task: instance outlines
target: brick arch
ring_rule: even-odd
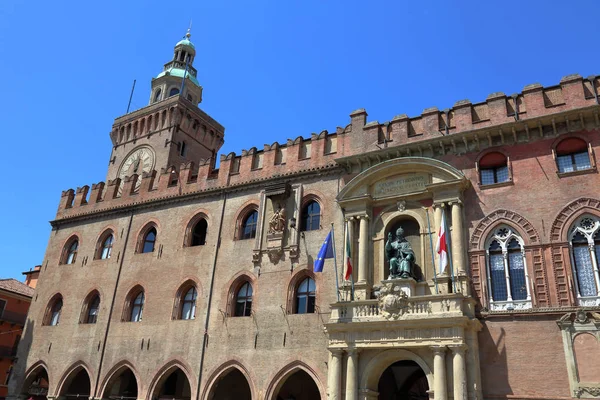
[[[55,391],[56,395],[64,395],[64,391],[66,390],[65,386],[68,386],[72,381],[75,376],[79,371],[81,369],[85,370],[87,374],[90,381],[90,396],[94,395],[93,394],[94,382],[93,378],[93,374],[91,373],[91,369],[88,364],[83,361],[79,360],[72,364],[64,371]]]
[[[499,209],[489,214],[479,222],[472,233],[469,246],[471,250],[477,250],[482,249],[486,238],[492,228],[501,223],[505,223],[513,227],[518,231],[525,242],[525,245],[539,244],[541,240],[539,234],[535,228],[526,218],[515,212],[503,209]]]
[[[567,239],[566,235],[568,228],[576,218],[586,212],[598,215],[600,212],[600,200],[591,198],[580,198],[570,203],[558,213],[552,225],[550,233],[550,241],[555,242],[566,241]]]
[[[283,386],[288,378],[295,373],[299,371],[305,371],[313,381],[319,390],[322,399],[326,399],[327,397],[323,384],[316,369],[305,362],[299,360],[295,360],[283,367],[272,377],[265,393],[265,399],[269,400],[275,398],[275,396]]]
[[[190,393],[192,394],[196,392],[196,384],[193,378],[193,375],[190,365],[180,358],[173,358],[157,370],[152,374],[153,378],[148,387],[147,398],[148,400],[152,400],[154,397],[154,393],[176,369],[180,369],[187,378],[190,389]]]
[[[51,373],[45,361],[39,360],[30,366],[27,370],[24,375],[24,380],[20,390],[22,394],[22,392],[27,389],[32,382],[37,376],[41,369],[45,370],[46,374],[48,378],[48,386],[50,390],[52,383],[54,378]],[[50,391],[47,392],[50,394]]]
[[[236,369],[242,373],[246,380],[250,389],[252,399],[258,399],[258,393],[254,383],[255,378],[250,370],[237,358],[233,358],[214,369],[206,383],[201,397],[200,398],[204,400],[208,400],[210,394],[215,384],[220,377],[228,374],[231,370]]]
[[[136,379],[138,393],[138,397],[142,392],[142,383],[141,378],[139,373],[132,363],[128,359],[123,359],[115,364],[105,375],[99,390],[100,390],[98,398],[105,398],[105,393],[110,383],[113,383],[112,380],[120,375],[126,369],[130,369]]]

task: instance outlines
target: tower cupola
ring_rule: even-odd
[[[182,96],[187,100],[197,105],[202,101],[202,88],[197,78],[197,71],[193,66],[196,53],[195,46],[190,40],[191,34],[189,28],[186,34],[175,46],[173,59],[164,65],[163,71],[156,76],[152,81],[152,88],[150,100],[150,104],[155,103],[176,95]]]

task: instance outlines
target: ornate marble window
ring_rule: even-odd
[[[600,219],[589,215],[580,218],[570,231],[570,242],[573,271],[575,277],[577,297],[579,305],[586,306],[600,306],[600,279],[598,271],[598,265],[600,261]]]
[[[489,301],[491,310],[507,310],[531,308],[531,299],[528,274],[526,264],[523,239],[513,229],[505,225],[496,228],[487,242],[487,269]]]

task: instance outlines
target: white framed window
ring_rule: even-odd
[[[486,258],[488,287],[490,310],[504,310],[527,309],[532,307],[530,288],[523,241],[516,231],[507,225],[502,225],[494,230],[486,242]]]
[[[575,288],[579,305],[584,306],[600,306],[600,278],[598,270],[598,265],[600,262],[600,220],[596,217],[587,215],[580,218],[570,230],[569,240],[571,259],[575,284]]]

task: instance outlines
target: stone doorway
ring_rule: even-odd
[[[289,376],[281,388],[277,393],[275,400],[317,400],[321,399],[319,388],[309,374],[302,370],[298,370],[298,371]]]
[[[251,390],[247,380],[242,372],[236,368],[232,368],[223,376],[216,381],[208,397],[208,400],[252,400]]]
[[[426,400],[430,398],[428,393],[429,387],[426,374],[416,362],[407,360],[399,361],[392,364],[384,371],[379,380],[378,387],[378,400]]]

